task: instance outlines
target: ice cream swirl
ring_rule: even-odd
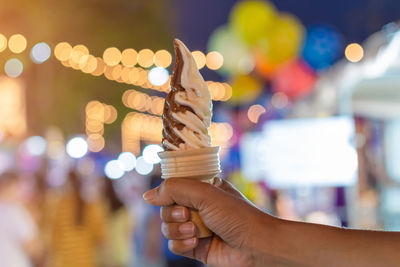
[[[191,53],[185,45],[179,40],[175,38],[174,43],[176,56],[173,74],[171,80],[171,90],[166,98],[162,119],[163,121],[163,146],[165,150],[182,150],[193,149],[210,146],[211,144],[211,138],[208,132],[211,123],[212,111],[212,102],[209,90],[197,67],[196,63]]]

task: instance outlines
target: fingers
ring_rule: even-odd
[[[168,246],[169,250],[173,252],[175,254],[184,256],[192,258],[194,257],[193,250],[197,246],[199,241],[198,238],[194,237],[192,238],[181,240],[169,240],[168,242]]]
[[[190,216],[189,214],[189,210],[185,207],[176,205],[171,205],[173,206],[166,206],[161,208],[160,211],[161,220],[167,223],[178,222],[184,222],[188,221]]]
[[[208,202],[212,201],[212,199],[217,200],[220,198],[220,194],[218,194],[218,190],[213,186],[207,183],[200,182],[195,180],[178,178],[171,178],[166,180],[159,186],[145,193],[143,197],[148,203],[157,206],[168,206],[173,204],[177,204],[183,206],[191,208],[199,209],[205,205],[207,201]]]
[[[176,240],[182,240],[189,239],[196,236],[196,229],[195,225],[191,222],[186,222],[184,223],[162,223],[161,230],[163,234],[167,239]]]

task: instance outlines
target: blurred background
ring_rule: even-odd
[[[214,104],[214,114],[210,132],[214,145],[221,146],[222,177],[237,186],[248,198],[265,211],[287,219],[366,229],[400,230],[400,90],[400,26],[397,22],[400,6],[395,0],[320,1],[316,0],[178,1],[137,0],[39,1],[15,0],[1,2],[0,20],[0,266],[202,266],[198,263],[174,255],[167,250],[167,242],[160,234],[159,209],[145,204],[141,197],[144,192],[160,183],[159,156],[162,126],[161,115],[173,65],[173,38],[178,37],[193,51],[194,58],[210,89]]]

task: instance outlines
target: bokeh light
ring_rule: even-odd
[[[16,53],[20,53],[24,51],[26,49],[27,45],[27,41],[25,37],[23,35],[19,34],[15,34],[10,37],[8,42],[8,46],[11,52]]]
[[[5,65],[4,69],[6,74],[10,77],[18,77],[23,71],[23,64],[19,59],[13,58],[11,59],[9,59],[5,64]]]
[[[150,83],[156,86],[160,86],[164,84],[168,81],[169,77],[169,75],[168,70],[162,67],[155,67],[151,69],[148,74],[148,79]]]
[[[209,69],[213,70],[217,70],[222,67],[223,63],[223,56],[217,51],[211,51],[213,52],[209,52],[206,57],[206,64]]]
[[[0,52],[3,52],[7,47],[7,38],[2,34],[0,34]]]
[[[137,63],[137,57],[138,53],[134,49],[130,48],[123,50],[122,54],[122,58],[121,61],[124,66],[128,67],[132,67],[136,65]]]
[[[352,43],[348,45],[345,50],[345,56],[348,61],[353,62],[358,62],[362,59],[364,55],[364,51],[361,45],[357,43]]]
[[[133,153],[129,152],[123,152],[119,155],[118,159],[118,163],[120,168],[125,171],[128,172],[133,170],[136,166],[136,157]]]
[[[103,136],[99,134],[90,134],[87,139],[88,150],[92,152],[99,152],[103,149],[105,145],[105,141]]]
[[[56,45],[54,50],[54,54],[57,59],[61,61],[65,61],[69,59],[71,57],[72,51],[72,47],[69,43],[65,42],[61,42]]]
[[[162,150],[164,149],[160,146],[156,144],[152,144],[145,147],[142,154],[143,154],[143,159],[147,162],[151,164],[156,164],[160,162],[161,160],[159,156],[158,157],[158,152],[164,151]]]
[[[143,49],[139,51],[138,56],[138,62],[142,67],[147,68],[154,64],[154,54],[152,50],[148,49]]]
[[[118,160],[112,160],[108,162],[107,163],[104,168],[104,172],[107,177],[111,179],[117,179],[121,178],[124,174],[125,172],[120,167]]]
[[[289,101],[287,95],[281,92],[277,92],[273,94],[271,98],[271,102],[272,106],[273,106],[278,109],[282,109],[286,107],[287,106]]]
[[[141,174],[142,175],[146,175],[152,172],[153,168],[153,164],[149,163],[141,156],[137,158],[136,165],[136,169],[137,173]]]
[[[29,137],[25,142],[26,148],[28,153],[32,155],[38,156],[42,155],[46,152],[47,144],[46,140],[43,137],[39,136],[31,136],[33,137]]]
[[[202,69],[205,66],[206,62],[206,57],[203,52],[199,51],[193,51],[192,54],[193,58],[194,58],[197,65],[198,69]]]
[[[88,145],[86,141],[86,140],[81,137],[74,137],[67,142],[66,147],[66,151],[69,156],[73,158],[81,158],[86,155],[86,154],[88,150]]]
[[[262,114],[266,112],[266,109],[262,106],[258,104],[254,105],[253,105],[248,109],[247,116],[248,114],[248,119],[253,123],[258,123],[259,119]]]
[[[32,47],[30,55],[33,62],[37,63],[38,64],[45,62],[51,55],[51,50],[50,46],[46,43],[42,42],[36,44]]]
[[[96,59],[97,63],[96,68],[91,74],[95,76],[99,76],[103,74],[105,70],[106,66],[104,62],[100,57],[96,57]]]
[[[166,50],[160,50],[156,52],[154,56],[154,62],[156,66],[166,68],[170,65],[172,61],[172,57],[170,53]]]
[[[106,64],[110,66],[114,66],[120,63],[121,59],[122,59],[122,55],[119,49],[115,47],[110,47],[105,50],[103,54],[103,59],[105,63]]]

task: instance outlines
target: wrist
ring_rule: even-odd
[[[266,213],[260,212],[253,227],[249,244],[249,251],[251,251],[254,266],[277,265],[296,265],[290,257],[291,247],[290,241],[291,239],[287,230],[290,226],[290,222],[272,216]]]

